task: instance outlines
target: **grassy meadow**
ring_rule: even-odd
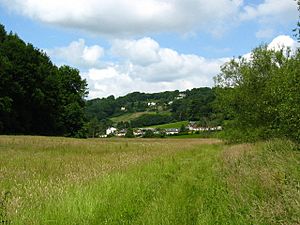
[[[166,129],[175,128],[179,128],[177,129],[181,128],[182,124],[184,126],[186,126],[190,123],[187,121],[181,121],[179,122],[171,123],[159,125],[151,126],[148,127],[153,128],[157,128]]]
[[[300,154],[298,146],[289,141],[277,140],[253,144],[227,145],[216,139],[91,139],[86,140],[59,138],[8,136],[0,136],[0,220],[13,224],[162,224],[300,224]]]

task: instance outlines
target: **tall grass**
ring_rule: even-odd
[[[300,199],[300,173],[299,168],[300,158],[298,146],[288,141],[276,140],[263,143],[226,146],[216,140],[185,139],[181,140],[147,140],[143,139],[125,140],[78,140],[58,138],[22,137],[0,137],[0,156],[6,156],[5,163],[0,165],[2,178],[0,182],[1,192],[10,191],[12,195],[6,206],[6,218],[16,224],[181,224],[300,224]]]

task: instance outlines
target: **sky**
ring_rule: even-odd
[[[294,40],[292,31],[296,26],[299,16],[296,2],[292,0],[146,0],[15,0],[0,0],[0,23],[4,25],[7,31],[12,31],[25,41],[46,52],[58,67],[65,64],[79,69],[81,77],[87,80],[89,91],[89,98],[106,97],[110,95],[119,96],[135,91],[150,93],[171,90],[183,90],[214,85],[213,77],[220,73],[220,66],[232,58],[247,55],[256,47],[262,44],[267,44],[271,47],[276,48],[287,46],[293,48],[299,47],[298,43]]]

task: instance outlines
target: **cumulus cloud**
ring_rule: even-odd
[[[220,63],[224,63],[224,59],[210,60],[204,58],[196,55],[181,54],[174,50],[169,48],[163,48],[154,40],[148,37],[137,40],[117,40],[112,43],[112,53],[119,57],[124,58],[127,65],[126,68],[130,73],[130,77],[137,78],[150,82],[167,82],[182,78],[189,76],[193,76],[210,75],[216,72]]]
[[[293,53],[298,47],[299,49],[300,45],[300,44],[289,36],[285,35],[280,35],[273,39],[271,43],[268,45],[268,49],[271,49],[276,51],[289,48]]]
[[[103,57],[101,64],[94,65],[81,70],[81,74],[88,82],[90,91],[89,98],[103,97],[111,95],[120,96],[134,91],[151,92],[157,92],[169,90],[184,90],[196,87],[213,86],[213,77],[220,72],[220,67],[231,58],[221,58],[209,59],[198,55],[190,54],[182,54],[173,49],[161,47],[154,39],[147,37],[135,40],[121,39],[112,41],[110,49],[105,49],[117,59],[113,62],[107,61]],[[289,36],[282,35],[277,37],[268,45],[269,49],[279,50],[284,46],[294,50],[299,47],[299,44]],[[69,49],[81,49],[77,52],[80,57],[73,62],[82,63],[80,61],[84,55],[84,49],[91,49],[85,45],[83,39],[70,44],[69,46],[57,49],[68,49],[60,56],[67,60],[72,60],[68,57],[76,53]],[[250,59],[252,54],[250,52],[243,57]],[[73,46],[81,46],[80,48]],[[69,54],[64,53],[69,51]]]
[[[72,28],[78,28],[100,34],[118,36],[123,35],[142,34],[154,32],[170,31],[189,32],[193,29],[202,29],[217,33],[236,19],[240,8],[244,0],[216,0],[212,1],[200,0],[112,0],[48,0],[0,0],[7,8],[25,16],[47,23]]]
[[[126,59],[131,62],[135,64],[140,64],[138,65],[146,66],[159,61],[160,59],[159,55],[158,54],[160,48],[158,43],[152,39],[148,37],[147,37],[137,40],[115,40],[112,42],[112,46],[111,50],[112,54]]]
[[[50,55],[50,57],[56,61],[62,61],[62,63],[66,63],[74,66],[83,67],[97,66],[96,65],[100,64],[100,59],[104,54],[104,49],[101,47],[97,45],[90,46],[86,46],[85,41],[82,39],[77,40],[79,41],[74,41],[67,46],[65,47],[60,47],[53,49],[49,49],[45,51]]]
[[[240,18],[242,21],[253,20],[258,20],[260,23],[265,24],[285,24],[290,22],[297,21],[298,16],[297,5],[296,1],[292,0],[264,0],[262,3],[254,6],[246,5],[243,7],[243,11],[240,14]]]
[[[89,94],[89,98],[94,98],[108,96],[110,95],[121,96],[134,91],[148,92],[159,92],[169,90],[183,90],[190,89],[195,87],[210,86],[212,85],[212,81],[198,79],[194,77],[186,78],[187,79],[182,78],[174,81],[164,82],[148,82],[144,80],[131,77],[127,70],[123,72],[117,68],[113,67],[109,67],[102,70],[97,70],[91,69],[83,75],[88,78],[90,91]],[[109,78],[106,76],[101,76],[108,71],[114,71],[114,76]]]
[[[154,92],[179,89],[182,90],[204,86],[212,86],[213,82],[213,78],[219,71],[220,66],[228,60],[227,58],[215,59],[208,59],[195,55],[181,54],[174,50],[167,48],[163,48],[153,39],[148,37],[136,40],[116,40],[112,42],[111,51],[119,60],[117,63],[112,63],[101,69],[91,69],[83,74],[90,83],[90,98],[102,96],[107,96],[113,94],[119,96],[134,91]]]
[[[284,55],[288,55],[288,51],[291,51],[292,54],[296,52],[300,47],[300,43],[290,37],[291,36],[285,35],[280,35],[276,37],[268,44],[267,49],[272,50],[279,51],[283,50]],[[251,60],[252,56],[252,53],[247,53],[242,56],[247,60]]]

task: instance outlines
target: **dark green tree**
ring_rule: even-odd
[[[127,138],[133,138],[134,137],[133,130],[132,128],[128,128],[126,133],[125,136]]]
[[[252,53],[252,60],[247,60],[242,58],[233,60],[225,64],[221,69],[221,73],[214,79],[218,88],[218,100],[219,106],[225,113],[226,117],[229,121],[227,123],[227,130],[231,131],[230,135],[234,141],[239,141],[263,139],[274,137],[280,137],[285,136],[297,140],[300,138],[298,126],[300,126],[300,101],[299,92],[300,88],[299,84],[300,82],[298,74],[300,69],[300,60],[299,51],[294,55],[290,54],[286,54],[286,51],[278,51],[268,50],[265,45],[256,49]]]
[[[84,115],[83,109],[85,105],[84,98],[86,94],[86,82],[79,77],[79,72],[66,66],[59,68],[52,64],[48,56],[43,52],[38,49],[34,48],[31,44],[27,44],[16,35],[11,32],[7,34],[3,26],[0,24],[0,133],[5,134],[28,134],[73,136],[83,127]]]

